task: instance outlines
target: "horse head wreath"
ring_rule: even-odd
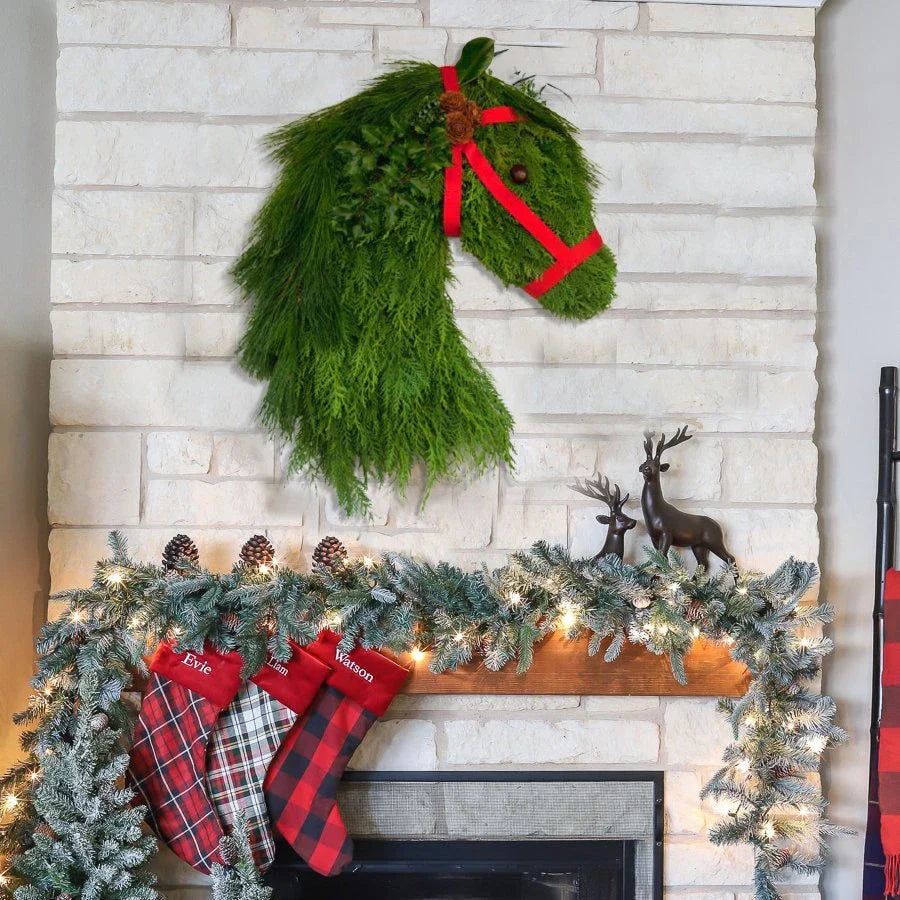
[[[550,311],[564,318],[584,320],[607,308],[614,294],[615,260],[591,222],[595,173],[574,138],[574,126],[547,108],[529,80],[509,86],[486,72],[495,52],[491,39],[478,38],[464,46],[456,67],[404,62],[357,95],[279,130],[268,139],[281,176],[255,220],[251,237],[232,274],[253,308],[239,351],[240,363],[251,375],[268,381],[260,415],[264,424],[291,447],[289,468],[330,482],[346,512],[366,512],[368,483],[390,481],[402,491],[416,463],[424,462],[429,488],[438,478],[512,462],[512,418],[485,368],[470,354],[454,318],[447,287],[452,277],[448,236],[460,235],[462,246],[507,285],[518,285]]]

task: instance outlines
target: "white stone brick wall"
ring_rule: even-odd
[[[319,537],[332,532],[358,548],[411,550],[469,565],[501,563],[508,552],[544,537],[592,554],[603,540],[595,505],[565,486],[600,469],[638,495],[641,431],[690,423],[698,438],[672,455],[667,495],[719,518],[741,563],[768,569],[788,553],[817,557],[815,410],[815,261],[813,144],[816,124],[812,10],[590,0],[325,0],[60,0],[57,149],[52,278],[54,345],[50,493],[52,572],[55,590],[84,582],[110,528],[123,527],[139,557],[155,558],[174,530],[191,532],[208,566],[226,569],[249,533],[264,529],[286,562],[302,565]],[[597,222],[620,263],[619,297],[611,312],[580,326],[554,320],[517,290],[506,290],[471,259],[458,258],[453,296],[462,328],[516,416],[518,469],[436,489],[422,512],[423,479],[415,478],[405,499],[377,491],[372,522],[347,520],[328,494],[298,481],[283,485],[284,450],[259,432],[253,417],[262,391],[232,363],[244,316],[226,273],[273,175],[259,142],[276,125],[349,95],[394,58],[452,61],[466,39],[486,32],[507,50],[494,69],[537,75],[553,105],[581,128],[584,147],[606,176],[597,198]],[[705,833],[717,811],[697,800],[698,787],[715,766],[727,736],[711,701],[620,697],[399,697],[353,760],[359,768],[664,768],[667,772],[667,895],[682,900],[749,900],[749,856],[708,846]],[[167,885],[203,884],[164,854],[159,865]],[[797,883],[789,900],[818,897],[814,884]],[[636,553],[645,537],[639,527],[630,544]]]

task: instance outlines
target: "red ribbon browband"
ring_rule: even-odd
[[[443,207],[443,221],[445,234],[458,237],[461,232],[461,208],[464,158],[488,191],[514,219],[534,237],[554,258],[554,262],[537,278],[522,288],[531,296],[537,299],[548,291],[586,259],[601,249],[603,241],[596,229],[575,246],[569,246],[519,197],[505,184],[500,176],[476,145],[473,138],[464,143],[451,145],[451,165],[445,169],[445,185]],[[479,125],[497,124],[524,121],[509,105],[483,109]],[[440,67],[445,91],[459,91],[458,77],[454,66]]]

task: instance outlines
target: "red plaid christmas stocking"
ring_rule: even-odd
[[[406,669],[375,651],[356,648],[348,654],[338,649],[339,635],[324,631],[308,650],[332,667],[332,672],[311,708],[295,725],[270,765],[264,784],[265,797],[277,829],[314,871],[324,875],[337,875],[352,858],[353,844],[338,810],[336,798],[337,786],[349,760],[372,724],[383,714],[409,674]]]
[[[170,644],[164,643],[157,650],[150,665],[151,675],[136,727],[129,768],[130,779],[148,807],[151,826],[177,855],[199,871],[208,874],[213,863],[221,861],[218,845],[224,833],[206,792],[205,771],[207,745],[214,723],[220,712],[234,697],[241,682],[242,659],[238,653],[221,654],[210,646],[202,653],[176,653]]]
[[[261,670],[239,689],[235,698],[218,718],[211,739],[207,761],[207,783],[210,798],[223,823],[233,824],[238,812],[243,812],[249,826],[250,845],[256,865],[262,870],[268,869],[274,861],[274,846],[262,787],[267,767],[284,736],[300,715],[307,709],[330,672],[330,667],[300,648],[293,645],[293,656],[286,662],[277,661],[270,657]]]

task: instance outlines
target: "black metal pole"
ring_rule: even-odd
[[[872,706],[871,717],[868,813],[864,859],[863,900],[883,897],[885,888],[884,867],[885,860],[880,835],[880,816],[878,770],[880,727],[882,704],[884,589],[885,575],[894,562],[895,518],[895,463],[899,460],[896,449],[897,399],[897,367],[882,367],[879,391],[879,427],[875,590],[873,624]]]
[[[884,583],[887,570],[894,565],[895,525],[895,487],[894,466],[896,461],[897,367],[882,367],[879,391],[879,432],[877,508],[876,570],[875,597],[873,619],[873,642],[872,739],[873,761],[877,761],[878,730],[881,717],[881,682],[883,649]]]

